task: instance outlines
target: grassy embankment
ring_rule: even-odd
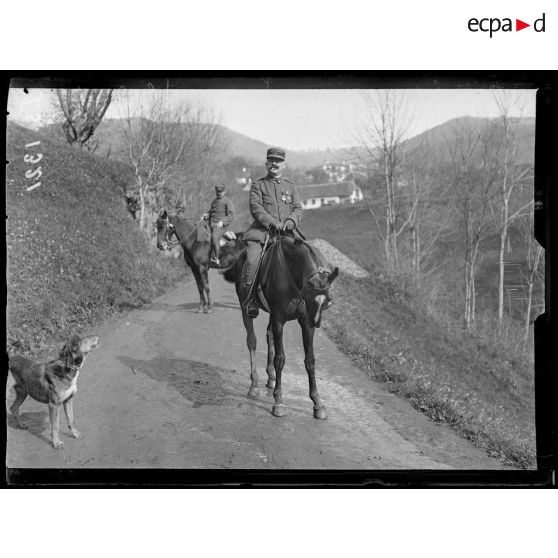
[[[484,333],[464,331],[451,317],[443,318],[443,311],[433,314],[425,309],[423,301],[410,295],[380,273],[382,248],[378,235],[374,235],[372,218],[364,206],[346,206],[304,212],[303,230],[309,238],[323,238],[371,273],[369,278],[356,279],[344,274],[334,283],[333,292],[336,302],[327,315],[323,327],[348,356],[372,378],[385,383],[391,391],[407,398],[414,407],[424,412],[433,419],[447,424],[490,454],[515,466],[528,468],[535,466],[534,396],[533,363],[524,350],[511,352],[508,346],[496,344]]]
[[[130,169],[124,165],[101,158],[30,130],[10,124],[7,131],[7,255],[7,351],[35,356],[53,352],[74,332],[79,333],[99,323],[110,315],[119,311],[141,306],[185,275],[184,261],[163,257],[150,245],[125,207],[123,195],[125,187],[132,179]],[[35,170],[39,165],[42,171],[41,186],[29,192],[25,189],[35,182],[24,177],[27,170]],[[24,153],[43,153],[43,159],[35,165],[24,162]],[[24,145],[40,140],[40,145],[26,149]]]

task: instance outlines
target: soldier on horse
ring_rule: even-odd
[[[226,189],[224,184],[219,184],[215,186],[216,196],[211,205],[208,213],[203,215],[203,219],[208,221],[211,232],[211,251],[210,262],[218,267],[220,266],[219,253],[219,243],[233,219],[234,215],[234,207],[232,202],[225,194]]]

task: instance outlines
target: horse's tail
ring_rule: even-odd
[[[235,260],[235,263],[230,267],[222,271],[221,272],[221,273],[223,277],[227,282],[234,283],[236,282],[237,274],[237,263]]]

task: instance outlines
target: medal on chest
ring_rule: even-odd
[[[289,191],[287,190],[281,190],[281,194],[282,194],[281,200],[285,203],[291,204],[292,202],[292,197]]]

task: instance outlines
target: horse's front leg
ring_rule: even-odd
[[[267,328],[266,336],[267,340],[267,345],[268,349],[266,370],[268,377],[266,385],[269,389],[274,389],[276,382],[276,376],[274,366],[274,344],[272,327],[271,322],[271,316]]]
[[[250,357],[250,369],[251,385],[248,394],[251,397],[258,397],[260,393],[259,391],[258,382],[259,378],[256,369],[256,351],[257,339],[254,330],[253,319],[248,316],[243,309],[242,314],[244,324],[247,334],[247,345]]]
[[[204,312],[205,308],[204,287],[201,272],[197,266],[192,266],[191,268],[195,279],[199,294],[200,300],[199,307],[196,313],[200,313]]]
[[[208,269],[206,267],[201,273],[203,289],[205,296],[206,303],[205,307],[204,312],[209,314],[213,312],[213,303],[210,292],[208,273]]]
[[[273,394],[275,399],[275,403],[273,407],[272,414],[277,417],[285,416],[286,412],[286,407],[282,399],[281,378],[285,360],[285,356],[283,348],[283,333],[284,323],[272,315],[270,321],[272,328],[274,343],[275,354],[274,357],[274,363],[276,375],[276,382]]]
[[[315,358],[313,348],[313,343],[315,328],[310,326],[306,317],[298,319],[301,327],[305,354],[305,358],[304,360],[309,380],[309,395],[314,404],[314,418],[319,419],[323,419],[327,418],[325,407],[321,402],[316,385],[315,374]]]

